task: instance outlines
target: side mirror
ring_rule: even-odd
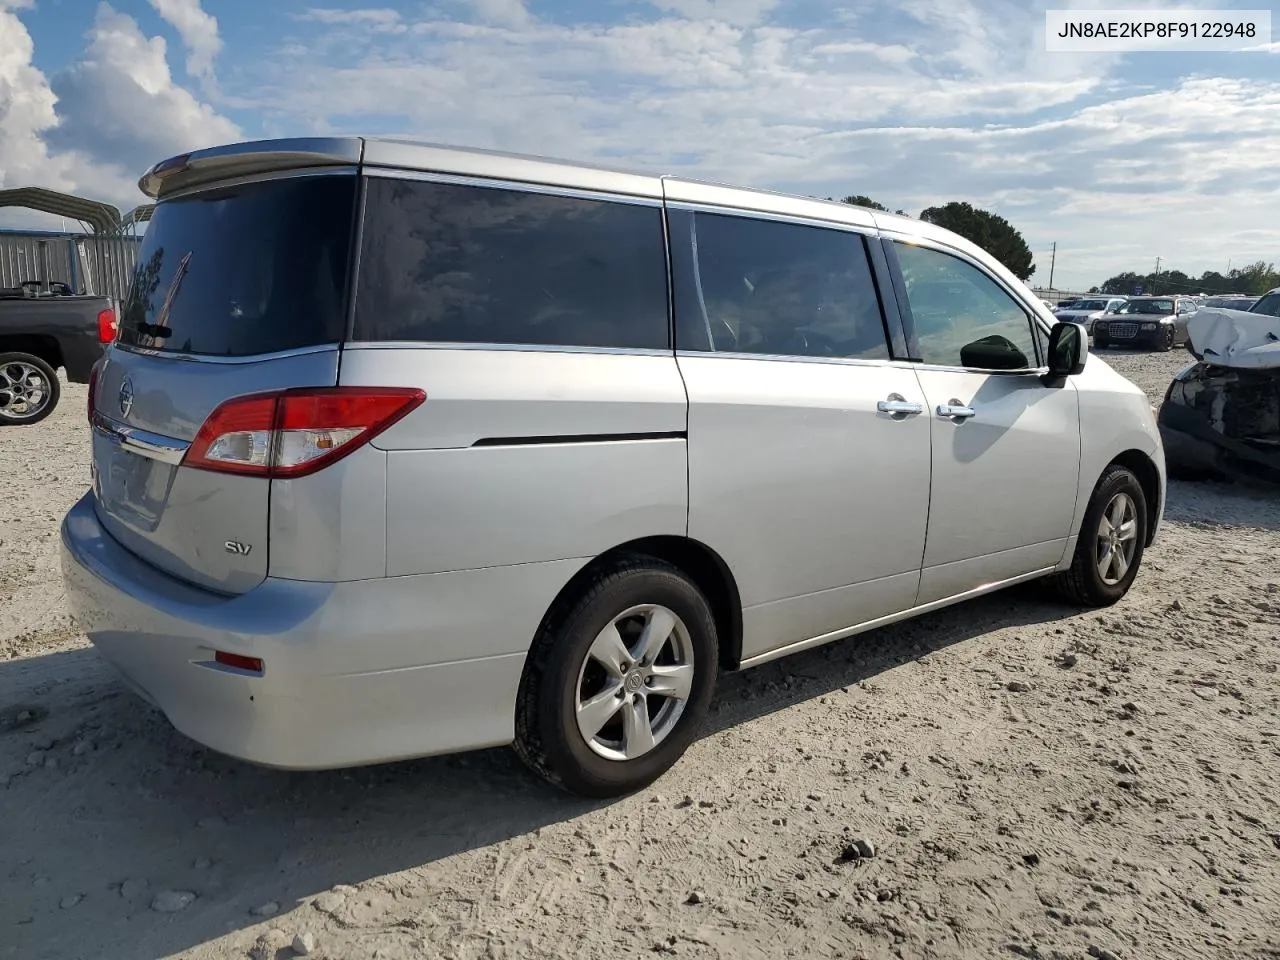
[[[1082,373],[1084,369],[1087,352],[1087,334],[1083,326],[1072,322],[1063,321],[1055,324],[1050,332],[1048,352],[1048,379],[1055,380]]]

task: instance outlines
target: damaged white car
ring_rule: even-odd
[[[1227,478],[1246,476],[1280,483],[1280,318],[1258,309],[1268,304],[1280,305],[1280,289],[1260,299],[1251,311],[1205,308],[1188,322],[1188,347],[1197,361],[1177,374],[1169,386],[1158,420],[1171,476]]]

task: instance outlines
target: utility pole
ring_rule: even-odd
[[[1049,289],[1051,292],[1054,288],[1053,283],[1054,273],[1054,269],[1056,262],[1056,241],[1053,243],[1051,257],[1051,268],[1049,280]]]
[[[1155,272],[1153,279],[1153,285],[1152,293],[1153,295],[1157,293],[1158,280],[1160,271],[1160,265],[1162,258],[1158,256],[1156,259]]]

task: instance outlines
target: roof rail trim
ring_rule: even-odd
[[[371,138],[365,142],[363,164],[366,170],[372,168],[395,169],[462,176],[501,181],[520,182],[576,189],[599,193],[638,196],[661,200],[663,195],[661,178],[654,174],[614,169],[586,163],[536,156],[411,141]]]

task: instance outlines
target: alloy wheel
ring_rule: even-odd
[[[1113,497],[1101,514],[1098,527],[1095,559],[1098,572],[1103,584],[1113,586],[1123,580],[1131,565],[1136,551],[1138,533],[1137,510],[1134,500],[1128,493],[1120,492]]]
[[[0,365],[0,418],[15,421],[25,421],[38,415],[50,402],[51,394],[50,387],[44,374],[31,364],[19,361]]]
[[[599,756],[616,761],[633,760],[650,752],[672,732],[685,710],[693,688],[695,668],[693,644],[687,626],[671,609],[657,604],[645,604],[629,608],[615,618],[594,638],[577,676],[575,714],[579,732],[590,749]]]

